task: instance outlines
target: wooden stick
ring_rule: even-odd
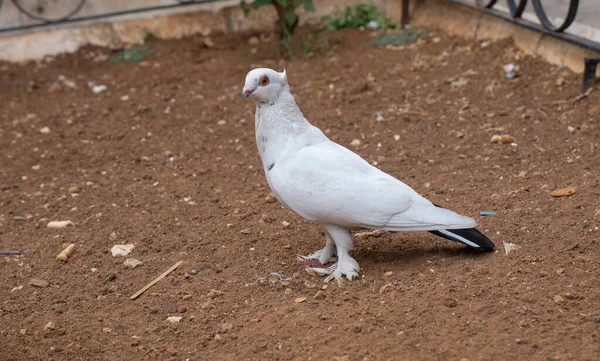
[[[134,300],[151,287],[159,281],[175,270],[177,268],[184,262],[182,261],[177,262],[177,263],[162,274],[153,280],[145,286],[130,297],[131,300]]]
[[[72,253],[75,246],[75,244],[69,244],[66,248],[61,251],[56,257],[56,260],[59,261],[66,262],[69,258]]]

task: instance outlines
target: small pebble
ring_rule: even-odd
[[[570,196],[576,193],[576,188],[572,186],[568,186],[568,187],[563,188],[552,191],[550,194],[553,197],[561,197]]]
[[[593,320],[597,323],[600,323],[600,315],[596,315],[598,316],[595,316],[595,320]]]
[[[132,244],[127,244],[123,245],[114,245],[111,249],[110,251],[113,257],[120,256],[125,256],[129,254],[136,247]]]
[[[392,271],[388,271],[384,273],[385,278],[386,277],[390,277],[392,276],[394,272]]]
[[[444,299],[443,303],[444,305],[445,306],[449,308],[453,308],[458,306],[458,302],[454,299],[451,299],[447,298],[449,299]]]
[[[355,139],[351,141],[350,145],[354,147],[357,147],[361,145],[361,141],[359,139]]]
[[[188,269],[188,274],[192,275],[196,275],[201,272],[200,271],[199,269],[190,269],[189,271]]]
[[[221,324],[221,331],[225,333],[226,332],[231,331],[233,329],[233,325],[234,324],[225,322]]]
[[[314,299],[317,300],[324,300],[326,297],[325,293],[320,290],[314,295]]]
[[[272,192],[270,193],[265,197],[265,201],[268,203],[275,203],[276,201],[276,199],[273,193]]]
[[[211,289],[208,295],[209,298],[214,299],[220,296],[224,295],[224,293],[225,292],[214,289]]]
[[[44,330],[55,330],[56,327],[54,323],[53,322],[49,322],[44,326]]]
[[[179,305],[177,308],[177,312],[179,313],[183,313],[187,312],[187,307],[183,305]]]
[[[304,297],[299,297],[295,299],[294,302],[299,303],[305,302],[304,301],[308,298]]]
[[[43,134],[49,134],[51,131],[49,127],[47,126],[45,126],[41,128],[40,131]]]
[[[565,302],[565,300],[562,296],[558,295],[555,295],[553,298],[554,302],[557,304],[561,304]]]
[[[124,266],[128,268],[132,269],[143,264],[144,263],[134,258],[127,258],[123,263]]]
[[[165,319],[169,322],[174,323],[179,323],[182,319],[182,317],[180,316],[170,316]]]
[[[286,228],[290,226],[290,222],[284,221],[282,221],[282,224],[284,228]]]
[[[35,278],[34,278],[30,280],[30,284],[36,287],[43,288],[45,288],[49,286],[49,282],[47,282],[47,281]]]
[[[363,332],[362,331],[362,326],[357,324],[357,325],[352,326],[352,332],[357,333]]]
[[[118,277],[114,274],[110,273],[106,275],[105,282],[115,281],[114,280]]]
[[[74,225],[74,223],[72,221],[68,220],[66,221],[52,221],[47,224],[47,228],[65,228],[65,227]]]

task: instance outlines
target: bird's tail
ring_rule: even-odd
[[[484,252],[494,251],[495,247],[494,243],[477,229],[475,228],[465,228],[467,229],[435,230],[429,232],[441,237],[464,244],[470,248]],[[435,206],[439,208],[445,208],[438,205],[434,203]]]
[[[467,229],[437,230],[429,232],[438,236],[454,241],[462,243],[471,248],[482,252],[493,251],[495,247],[494,243],[478,230],[475,228],[469,228]]]

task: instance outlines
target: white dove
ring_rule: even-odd
[[[242,95],[253,99],[256,103],[255,122],[256,141],[268,184],[279,202],[304,218],[319,223],[324,227],[326,242],[325,247],[302,259],[310,260],[304,264],[326,264],[334,259],[334,253],[337,248],[337,264],[329,268],[327,282],[334,276],[337,280],[344,275],[350,280],[358,276],[359,266],[349,253],[353,248],[351,230],[363,228],[390,231],[430,231],[439,236],[462,243],[471,248],[483,251],[492,251],[495,246],[489,239],[477,230],[475,220],[438,206],[423,197],[401,181],[371,165],[355,153],[327,138],[322,131],[308,122],[298,107],[290,91],[285,70],[280,73],[268,68],[259,68],[250,71],[246,77]]]

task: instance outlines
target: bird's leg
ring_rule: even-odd
[[[350,280],[359,276],[358,272],[360,268],[356,260],[355,260],[349,255],[349,251],[353,249],[353,245],[352,236],[349,230],[335,225],[325,225],[325,231],[334,242],[337,249],[337,258],[338,256],[337,266],[334,272],[325,279],[325,283],[333,278],[338,279],[345,275]]]
[[[335,250],[335,244],[331,236],[325,231],[326,244],[324,248],[306,256],[299,256],[298,261],[299,263],[308,267],[316,267],[321,268],[332,260]]]

